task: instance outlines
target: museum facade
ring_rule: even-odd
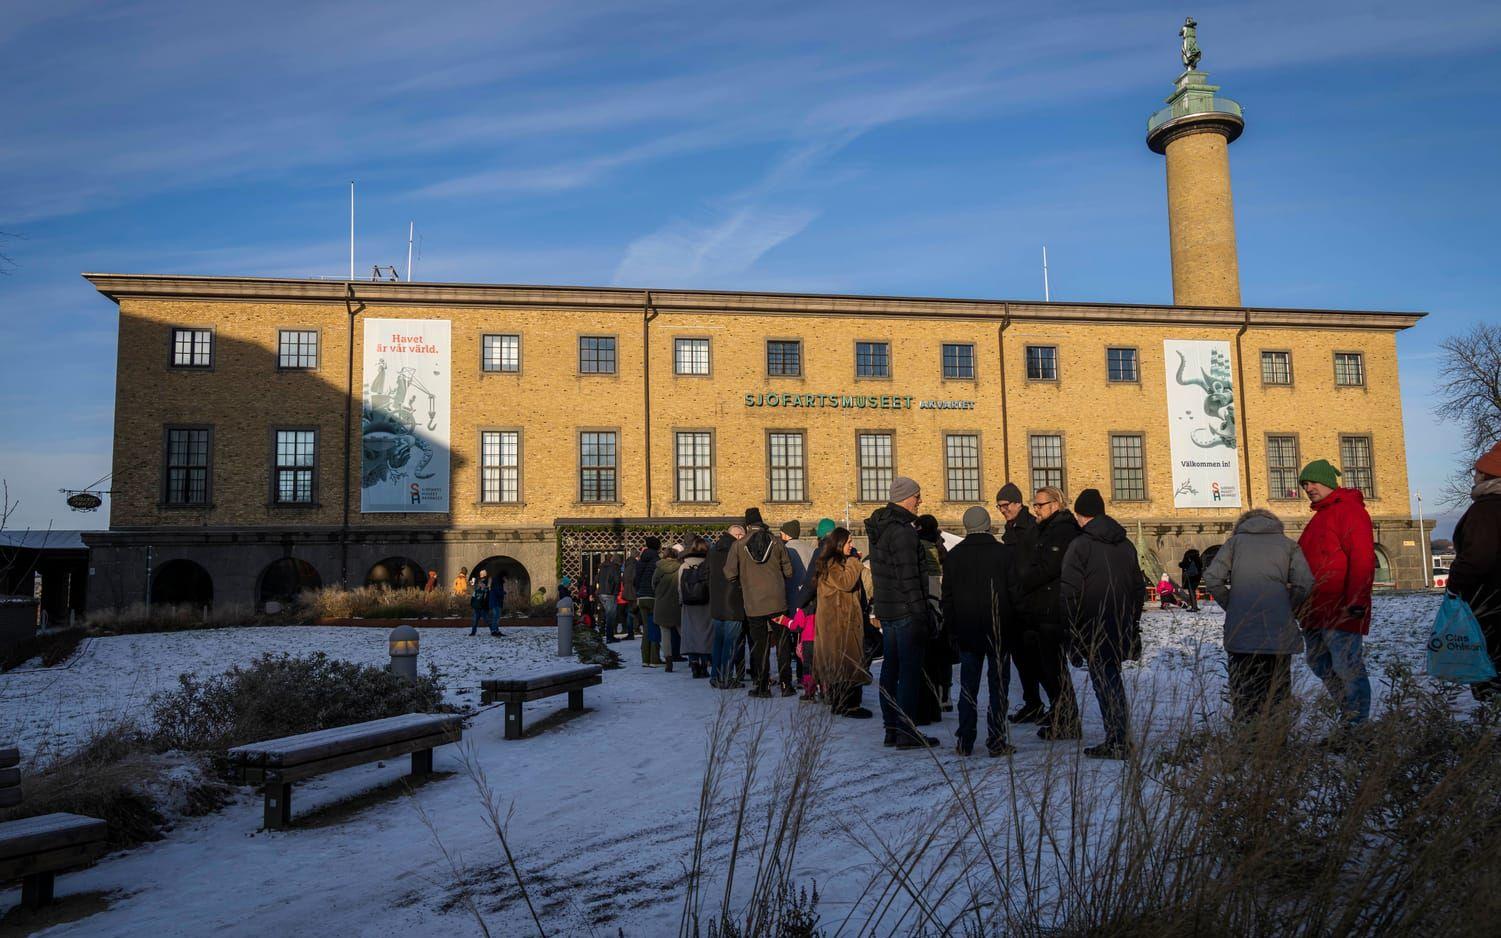
[[[1310,513],[1295,483],[1301,463],[1327,457],[1364,493],[1376,524],[1383,580],[1400,585],[1422,585],[1421,532],[1410,518],[1395,336],[1422,314],[490,285],[88,274],[120,310],[111,529],[91,536],[91,606],[157,601],[264,603],[306,586],[420,581],[431,568],[447,583],[460,567],[488,563],[533,590],[586,571],[600,554],[638,548],[644,536],[713,532],[754,505],[772,522],[832,518],[856,532],[899,473],[922,483],[925,509],[955,530],[965,507],[992,503],[1001,484],[1099,489],[1149,560],[1173,570],[1183,547],[1219,544],[1242,509],[1269,506],[1297,529]]]

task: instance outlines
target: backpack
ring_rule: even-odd
[[[707,605],[709,601],[709,580],[707,563],[703,562],[683,568],[679,581],[680,604],[690,606]]]

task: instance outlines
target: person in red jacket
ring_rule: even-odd
[[[1370,717],[1371,689],[1363,658],[1363,638],[1369,631],[1375,555],[1372,523],[1359,490],[1339,486],[1340,471],[1325,460],[1316,460],[1302,469],[1298,483],[1310,501],[1314,514],[1298,541],[1315,579],[1314,588],[1303,608],[1301,619],[1307,663],[1338,704],[1345,725],[1360,724]]]

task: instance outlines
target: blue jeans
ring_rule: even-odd
[[[1129,711],[1122,676],[1120,659],[1106,651],[1101,650],[1091,656],[1088,663],[1089,675],[1101,712],[1106,734],[1106,744],[1123,745],[1128,744],[1129,728]]]
[[[476,634],[478,627],[482,624],[488,624],[488,607],[473,608],[473,619],[471,629],[471,635]]]
[[[715,680],[729,680],[733,678],[734,670],[734,653],[741,634],[742,624],[735,620],[712,619],[712,649],[710,667],[711,678]]]
[[[927,638],[923,625],[915,625],[911,616],[882,621],[883,645],[883,658],[880,679],[882,721],[886,729],[900,735],[911,736],[913,722],[919,714],[919,698],[924,678],[923,665]]]
[[[488,608],[487,622],[489,629],[492,634],[499,634],[498,624],[501,611],[501,606],[492,606]]]
[[[996,650],[983,653],[960,651],[960,680],[961,690],[958,706],[959,725],[956,735],[958,741],[968,748],[973,746],[977,732],[979,682],[983,667],[987,683],[988,696],[986,746],[990,749],[1007,742],[1006,727],[1006,711],[1009,689],[1009,664],[1004,666]]]
[[[1369,717],[1371,702],[1371,687],[1363,659],[1363,635],[1331,629],[1308,629],[1303,632],[1307,662],[1312,672],[1325,684],[1331,697],[1339,706],[1342,721],[1349,726],[1365,722]]]

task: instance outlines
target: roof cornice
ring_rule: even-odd
[[[1123,322],[1233,326],[1241,325],[1398,331],[1415,326],[1427,313],[1405,312],[1241,307],[1200,307],[1135,304],[1079,303],[968,299],[526,285],[449,283],[85,273],[84,277],[109,299],[140,298],[343,304],[352,295],[365,305],[513,307],[630,312],[649,306],[659,314],[721,315],[728,313],[793,316],[863,316],[899,318],[980,319],[1050,322]]]

